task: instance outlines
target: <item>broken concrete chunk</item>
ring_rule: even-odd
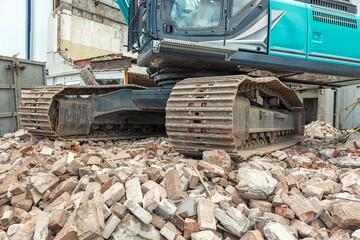
[[[138,178],[133,178],[131,179],[126,181],[125,185],[126,191],[126,198],[135,200],[138,204],[142,203],[143,199],[143,197],[141,189],[140,182]]]
[[[127,199],[124,204],[128,209],[131,212],[140,220],[144,223],[146,224],[150,224],[152,220],[152,216],[146,211],[133,199]]]
[[[177,208],[174,203],[167,199],[162,199],[157,209],[158,214],[165,219],[169,220],[169,219],[173,218],[172,217],[175,213],[177,209]]]
[[[121,222],[120,218],[119,218],[115,215],[111,215],[107,221],[104,230],[102,232],[102,237],[105,237],[103,238],[108,239],[120,223]]]
[[[30,177],[30,182],[36,189],[39,193],[44,194],[46,190],[50,189],[53,186],[58,183],[59,179],[57,176],[51,173],[46,173],[38,172],[40,173],[36,173]]]
[[[107,191],[105,191],[103,195],[105,203],[110,207],[112,205],[118,201],[125,196],[125,190],[124,186],[120,182],[116,182],[115,184],[110,187]]]
[[[265,237],[269,240],[296,240],[296,238],[282,225],[278,223],[271,222],[271,223],[266,224],[264,228],[264,233]]]

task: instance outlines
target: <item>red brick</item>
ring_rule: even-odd
[[[128,176],[125,172],[121,171],[120,170],[117,174],[116,172],[116,175],[120,181],[121,183],[125,183],[127,181],[128,177]]]
[[[264,239],[260,231],[258,230],[252,230],[254,231],[249,231],[239,240],[264,240]]]
[[[279,206],[275,208],[275,214],[291,219],[294,219],[295,217],[295,212],[291,209],[286,206],[287,207]]]
[[[186,218],[184,224],[184,235],[182,235],[186,238],[190,238],[191,237],[191,233],[198,232],[199,232],[200,228],[199,224],[194,220],[189,218]]]

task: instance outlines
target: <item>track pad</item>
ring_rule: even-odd
[[[78,98],[74,99],[59,99],[59,120],[57,126],[57,133],[61,136],[84,135],[88,135],[90,132],[90,128],[93,121],[94,116],[93,99],[91,98],[81,99],[83,98]]]

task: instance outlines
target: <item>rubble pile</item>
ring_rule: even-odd
[[[220,150],[206,151],[200,160],[186,158],[172,150],[166,139],[148,139],[136,141],[78,142],[54,141],[44,140],[34,142],[23,129],[13,134],[7,134],[0,141],[0,239],[18,240],[35,239],[53,239],[57,240],[80,239],[110,239],[123,240],[127,239],[210,240],[257,240],[266,239],[271,240],[312,239],[319,240],[360,239],[360,152],[332,146],[319,147],[315,144],[303,143],[281,151],[277,151],[265,156],[254,156],[244,162],[234,163],[226,152]]]
[[[330,140],[335,138],[339,138],[342,134],[341,130],[338,129],[333,127],[330,123],[327,123],[323,121],[315,121],[305,126],[305,131],[304,136],[305,140],[321,141],[326,140]]]

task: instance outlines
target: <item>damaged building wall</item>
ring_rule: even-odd
[[[60,0],[53,13],[49,18],[49,28],[48,65],[49,73],[48,84],[52,85],[65,84],[84,84],[80,76],[80,72],[72,63],[76,60],[88,59],[115,53],[120,53],[126,56],[136,58],[136,55],[127,51],[127,26],[124,18],[117,4],[110,0],[103,0],[99,1],[91,0]],[[148,79],[146,69],[135,66],[129,67],[129,78],[143,80],[147,83]]]
[[[60,6],[61,11],[57,14],[59,17],[59,27],[58,46],[59,50],[65,52],[67,56],[76,59],[81,59],[94,57],[114,53],[127,53],[126,47],[122,46],[127,44],[127,26],[123,17],[119,9],[108,5],[98,1],[90,0],[63,0]]]

